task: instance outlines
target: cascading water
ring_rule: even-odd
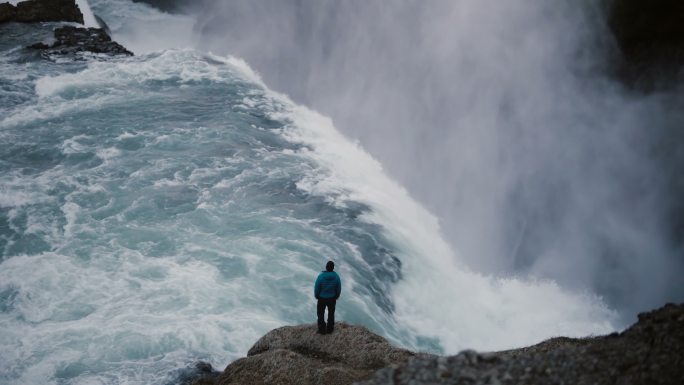
[[[202,359],[219,368],[242,355],[265,332],[280,325],[313,322],[312,283],[327,259],[335,260],[344,284],[338,309],[339,319],[367,326],[402,347],[450,354],[464,348],[499,349],[528,344],[556,335],[576,336],[609,332],[615,328],[615,314],[591,293],[568,292],[551,281],[494,278],[470,271],[441,236],[437,218],[413,200],[405,190],[385,174],[381,165],[359,146],[339,133],[330,120],[269,89],[244,61],[183,48],[146,53],[130,58],[74,60],[37,60],[18,47],[34,42],[39,32],[25,32],[0,44],[0,382],[12,384],[168,383],[176,371]],[[118,1],[92,5],[116,31],[126,27],[110,18],[144,6]],[[164,14],[145,8],[158,21]]]

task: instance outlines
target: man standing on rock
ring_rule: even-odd
[[[326,265],[326,271],[323,271],[319,274],[315,283],[314,293],[317,300],[318,333],[323,334],[332,333],[334,328],[334,317],[336,302],[341,293],[341,282],[338,274],[334,270],[334,261],[328,261]],[[327,328],[324,320],[324,315],[326,306],[328,310],[328,317]]]

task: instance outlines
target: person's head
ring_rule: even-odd
[[[334,269],[334,262],[332,261],[328,261],[326,265],[326,271],[333,271]]]

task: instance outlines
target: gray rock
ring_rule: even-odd
[[[102,53],[110,55],[121,55],[132,56],[133,54],[124,47],[116,42],[112,41],[108,34],[102,29],[96,28],[80,28],[69,26],[58,28],[54,31],[54,36],[56,40],[51,46],[44,43],[36,43],[27,48],[43,50],[46,53],[67,55],[82,52]]]
[[[615,36],[624,58],[624,62],[620,70],[622,79],[628,84],[638,88],[647,90],[672,86],[684,80],[684,15],[684,2],[680,0],[614,0],[610,3],[609,20],[609,25]]]
[[[338,323],[334,333],[326,335],[318,335],[314,324],[295,326],[288,326],[273,330],[261,338],[248,352],[248,356],[231,363],[217,379],[216,384],[226,385],[231,384],[348,384],[367,378],[378,369],[405,362],[417,355],[412,352],[394,347],[381,337],[360,326],[354,326],[343,323]]]
[[[481,353],[466,351],[452,357],[420,357],[386,371],[381,371],[359,385],[402,384],[507,384],[552,385],[556,384],[591,385],[615,384],[656,385],[680,385],[684,376],[684,305],[669,304],[660,309],[639,315],[639,322],[623,332],[599,337],[575,339],[563,337],[554,338],[533,346],[501,352]]]
[[[0,3],[0,23],[5,22],[14,21],[16,17],[16,10],[15,6],[7,2],[5,3]]]
[[[15,6],[9,3],[0,4],[0,22],[47,22],[60,21],[75,22],[83,24],[83,16],[75,0],[28,0],[19,3]]]
[[[247,356],[232,363],[217,377],[205,376],[195,381],[192,385],[265,384],[322,384],[339,385],[356,383],[360,385],[512,385],[517,384],[540,385],[680,385],[684,376],[684,305],[669,304],[655,311],[640,314],[638,323],[623,332],[603,336],[577,339],[564,337],[553,338],[532,346],[505,351],[484,353],[468,350],[453,356],[442,357],[415,353],[394,347],[382,338],[363,327],[340,324],[333,335],[317,335],[315,325],[286,326],[269,332],[250,349]]]

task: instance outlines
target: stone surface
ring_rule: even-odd
[[[83,52],[102,53],[112,55],[123,55],[132,56],[133,54],[124,47],[113,41],[103,29],[97,28],[80,28],[69,26],[58,28],[54,31],[54,36],[56,40],[51,46],[44,43],[37,43],[27,47],[29,48],[42,50],[47,53],[68,55]]]
[[[83,24],[83,15],[74,0],[28,0],[19,3],[15,6],[9,3],[0,4],[0,22],[45,22],[60,21],[75,22]]]
[[[669,87],[684,80],[684,1],[678,0],[612,0],[609,16],[609,25],[624,56],[625,62],[621,70],[621,76],[625,82],[638,88],[648,90],[656,88]]]
[[[12,4],[8,3],[0,3],[0,23],[5,22],[14,21],[16,17],[16,9]]]
[[[234,384],[328,384],[332,385],[347,384],[367,378],[378,369],[391,365],[405,362],[416,354],[390,345],[386,340],[363,327],[339,323],[332,334],[318,335],[314,324],[295,326],[288,326],[273,330],[261,338],[248,352],[248,356],[231,363],[218,378],[215,383],[223,385]]]
[[[657,310],[639,315],[639,322],[623,332],[600,337],[576,339],[562,337],[551,339],[534,346],[507,351],[490,353],[477,353],[469,350],[451,357],[416,358],[403,365],[386,368],[376,373],[373,378],[360,384],[367,385],[394,384],[505,384],[552,385],[556,384],[591,385],[615,384],[652,385],[681,385],[684,378],[684,305],[670,305]]]
[[[194,379],[193,385],[263,384],[296,385],[316,384],[403,385],[458,385],[463,384],[518,385],[605,385],[681,385],[684,378],[684,304],[669,304],[660,309],[639,315],[638,323],[622,332],[599,337],[575,338],[557,337],[532,346],[505,351],[484,353],[467,350],[453,356],[443,357],[414,353],[391,346],[386,340],[362,327],[340,324],[332,335],[317,335],[315,325],[286,326],[269,332],[250,349],[247,356],[232,363],[217,377],[209,375]]]

